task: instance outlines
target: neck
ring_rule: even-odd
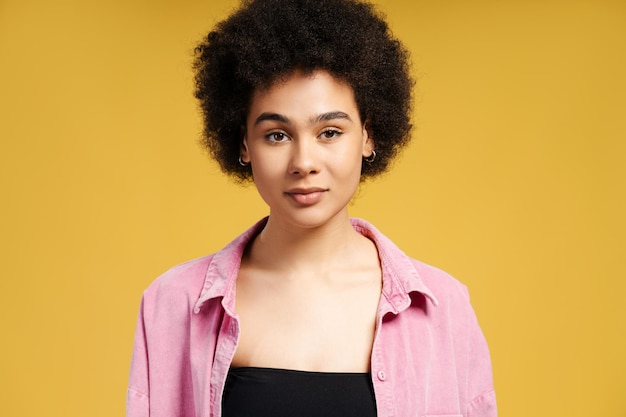
[[[250,246],[246,257],[249,262],[264,269],[292,273],[296,276],[318,275],[322,272],[335,268],[343,264],[357,253],[364,237],[354,230],[347,214],[319,227],[302,228],[283,223],[270,216],[265,227]]]

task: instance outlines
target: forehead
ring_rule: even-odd
[[[320,70],[309,73],[297,71],[278,79],[265,88],[257,88],[252,95],[248,115],[248,119],[257,117],[260,113],[271,112],[293,117],[306,117],[331,111],[340,111],[358,116],[358,111],[353,88],[346,82],[325,71]]]

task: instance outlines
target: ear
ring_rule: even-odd
[[[373,152],[375,147],[373,138],[370,134],[369,122],[367,119],[363,126],[363,145],[362,156],[366,158],[370,157]]]
[[[250,163],[250,159],[247,142],[247,135],[244,135],[240,146],[240,158],[242,162],[247,163],[245,164]]]

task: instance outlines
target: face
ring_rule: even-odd
[[[297,72],[284,80],[279,81],[266,90],[258,90],[253,94],[246,124],[246,131],[241,150],[242,161],[251,163],[254,181],[261,196],[269,206],[271,219],[301,227],[318,227],[334,221],[347,219],[347,205],[354,194],[360,181],[362,158],[372,155],[373,144],[359,115],[352,88],[323,70],[307,75]]]

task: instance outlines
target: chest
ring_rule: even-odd
[[[238,345],[233,361],[233,366],[250,366],[319,371],[369,372],[369,364],[376,323],[376,315],[381,289],[375,280],[363,280],[347,285],[288,285],[269,288],[237,288],[236,307],[241,331]]]

